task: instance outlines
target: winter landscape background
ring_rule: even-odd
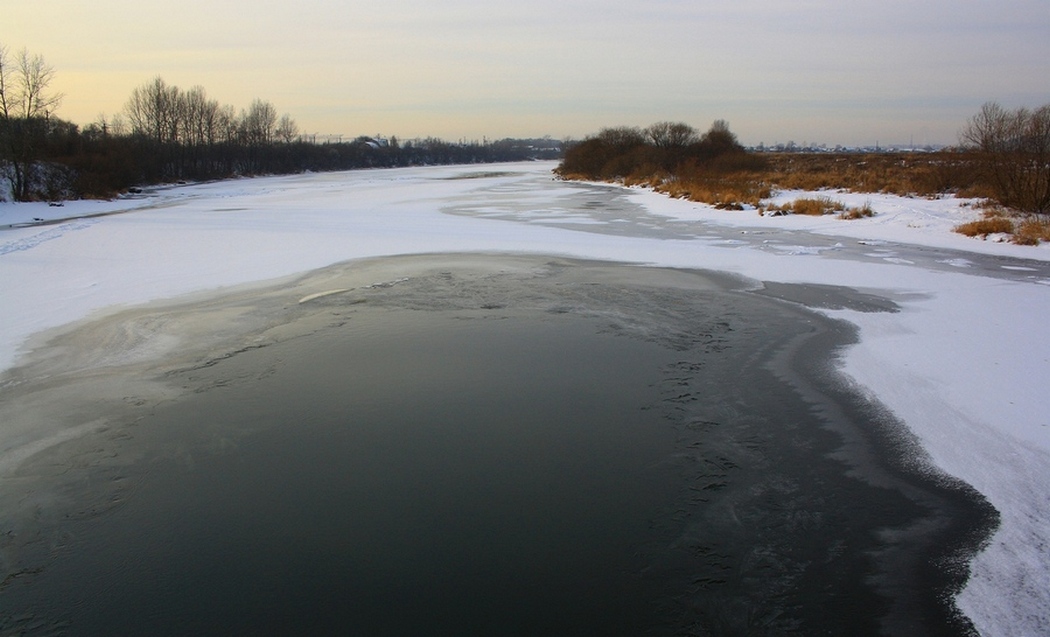
[[[901,312],[866,313],[829,305],[817,310],[857,326],[861,342],[840,353],[837,366],[843,375],[886,407],[914,433],[933,466],[974,486],[1000,512],[1001,525],[971,565],[971,579],[956,601],[984,635],[1035,635],[1050,629],[1050,559],[1046,551],[1050,521],[1050,433],[1045,384],[1050,375],[1050,341],[1040,319],[1050,305],[1050,251],[967,238],[949,231],[954,225],[979,216],[962,200],[833,193],[848,205],[869,203],[876,216],[851,222],[829,217],[760,217],[753,211],[722,211],[637,189],[554,180],[550,161],[476,166],[375,170],[248,179],[163,188],[112,201],[0,205],[0,366],[10,371],[46,330],[125,307],[187,294],[254,285],[347,260],[396,255],[458,252],[543,254],[725,272],[744,278],[757,288],[764,282],[845,286],[894,300]],[[39,431],[0,432],[0,466],[7,472],[22,458],[70,434],[41,427]],[[157,334],[147,355],[155,356],[174,346]],[[784,202],[807,193],[779,192],[774,199]]]

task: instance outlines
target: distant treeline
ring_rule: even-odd
[[[218,179],[236,176],[438,164],[456,164],[560,158],[561,142],[549,139],[505,139],[497,141],[450,142],[434,138],[403,141],[362,136],[345,142],[317,143],[300,134],[297,124],[287,113],[279,117],[272,103],[259,99],[240,111],[209,98],[202,86],[183,90],[158,77],[134,90],[121,113],[81,127],[53,115],[61,96],[46,97],[45,90],[54,72],[40,57],[21,52],[13,66],[0,48],[0,201],[10,195],[18,201],[87,197],[111,197],[137,185]]]
[[[52,192],[39,193],[49,197],[63,194],[61,189],[76,197],[108,197],[137,185],[218,179],[239,176],[427,165],[479,163],[541,159],[556,159],[561,156],[561,142],[549,139],[527,140],[509,139],[481,142],[450,142],[435,138],[399,142],[396,138],[378,139],[363,136],[347,142],[312,143],[298,138],[291,141],[277,139],[261,140],[241,136],[204,142],[159,141],[139,134],[115,134],[90,126],[81,131],[74,125],[55,123],[41,159],[66,169],[66,178],[48,187]]]

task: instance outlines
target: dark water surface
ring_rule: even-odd
[[[788,304],[742,292],[708,275],[539,259],[515,267],[474,269],[407,260],[405,275],[377,285],[354,286],[283,309],[279,324],[309,326],[165,372],[166,382],[181,387],[178,397],[149,405],[122,426],[57,445],[27,460],[10,486],[26,489],[36,504],[4,544],[9,572],[0,591],[1,629],[32,634],[647,635],[769,635],[960,634],[969,630],[945,596],[965,579],[964,557],[987,530],[988,509],[967,486],[907,468],[920,465],[901,430],[875,405],[852,393],[829,373],[828,355],[852,337],[845,327]],[[850,304],[849,291],[820,289],[819,297]]]

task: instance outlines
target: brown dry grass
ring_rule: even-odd
[[[958,233],[971,237],[978,237],[987,238],[988,235],[995,234],[1010,234],[1014,232],[1014,222],[1009,218],[1002,216],[990,216],[985,218],[959,225],[954,230]]]
[[[668,179],[655,186],[655,190],[676,198],[682,198],[711,205],[725,209],[744,209],[745,205],[758,207],[762,199],[770,197],[772,193],[770,188],[745,174],[711,176],[704,179],[700,177]]]
[[[1050,219],[1036,215],[1022,215],[986,200],[977,206],[984,209],[983,218],[957,226],[954,231],[967,236],[985,239],[994,234],[1007,235],[1010,242],[1018,245],[1035,246],[1045,242],[1050,242]]]
[[[799,198],[792,202],[789,206],[790,211],[794,214],[816,216],[820,216],[845,210],[845,205],[828,197],[818,197],[816,198]]]
[[[912,196],[935,196],[948,192],[959,192],[974,187],[977,168],[976,160],[968,154],[952,152],[930,153],[768,153],[769,172],[764,178],[781,188],[807,190],[844,189],[856,192],[873,192]],[[981,196],[970,193],[965,196]]]
[[[800,198],[790,202],[776,206],[768,205],[760,208],[760,213],[775,216],[787,214],[793,214],[819,216],[845,210],[845,205],[828,197],[820,197],[816,198]]]
[[[864,206],[856,207],[850,207],[839,214],[839,219],[850,220],[854,220],[874,216],[874,211],[871,206],[870,202],[865,202]]]
[[[874,211],[868,201],[862,206],[847,207],[841,202],[829,197],[824,196],[815,198],[800,198],[785,204],[777,206],[768,205],[759,207],[760,214],[775,216],[787,214],[794,214],[816,216],[820,216],[837,213],[838,219],[851,220],[874,216]]]
[[[675,175],[665,171],[651,171],[640,170],[621,180],[624,185],[633,186],[644,186],[672,197],[708,204],[723,209],[743,210],[746,205],[758,208],[762,200],[772,196],[772,189],[753,172],[741,171],[726,172],[719,170],[706,170],[694,167],[680,169]]]
[[[952,152],[931,153],[769,153],[748,155],[752,160],[744,167],[682,167],[673,174],[666,171],[639,169],[623,181],[629,185],[646,185],[671,196],[723,207],[761,207],[761,200],[770,197],[774,188],[807,190],[838,189],[856,192],[876,192],[902,195],[934,197],[950,192],[969,197],[987,196],[983,189],[977,186],[975,159],[968,154]],[[828,214],[817,206],[808,211],[773,211],[797,214]],[[869,217],[870,207],[848,214],[846,218]],[[843,206],[833,211],[844,211]]]
[[[823,189],[894,194],[904,196],[936,197],[953,192],[958,197],[985,199],[973,207],[985,210],[985,218],[958,226],[955,230],[968,236],[987,238],[991,234],[1007,234],[1014,243],[1031,245],[1050,240],[1050,220],[1033,217],[1019,217],[995,203],[990,190],[978,177],[978,158],[968,153],[944,151],[931,153],[771,153],[751,154],[752,160],[745,169],[689,166],[672,173],[651,167],[637,170],[622,182],[628,185],[643,185],[670,196],[708,204],[723,209],[757,209],[761,215],[802,214],[816,215],[837,214],[840,219],[859,219],[875,215],[869,202],[860,207],[848,207],[830,197],[804,198],[777,207],[763,203],[776,189],[819,190]]]
[[[1012,241],[1017,244],[1022,245],[1037,245],[1041,243],[1050,241],[1050,220],[1037,217],[1028,217],[1016,224],[1014,229]]]

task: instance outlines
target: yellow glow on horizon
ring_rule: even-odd
[[[606,126],[681,119],[703,129],[715,118],[726,118],[744,141],[802,139],[846,143],[908,137],[922,126],[936,142],[951,143],[963,121],[987,100],[1036,106],[1049,102],[1050,14],[1040,0],[1007,0],[995,4],[964,0],[934,0],[919,7],[904,0],[864,0],[846,6],[830,0],[812,0],[788,6],[771,0],[742,0],[731,5],[711,0],[652,0],[648,1],[544,0],[513,6],[470,0],[402,0],[381,5],[361,0],[305,0],[299,4],[242,0],[129,1],[0,0],[0,40],[12,53],[24,47],[43,56],[57,70],[53,90],[66,94],[58,115],[81,125],[120,112],[134,88],[157,76],[184,89],[200,84],[212,98],[239,109],[262,97],[297,120],[302,130],[352,135],[382,131],[406,137],[432,135],[451,139],[533,135],[582,136]]]

